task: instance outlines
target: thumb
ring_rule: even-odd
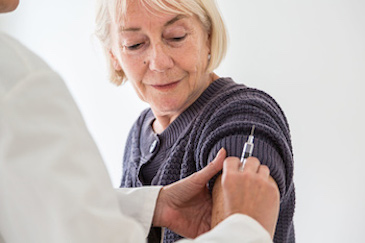
[[[214,160],[201,170],[196,173],[196,175],[195,179],[199,182],[203,184],[205,184],[214,176],[220,171],[223,169],[223,163],[226,157],[226,150],[223,148],[221,148],[217,154]]]

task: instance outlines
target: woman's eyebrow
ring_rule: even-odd
[[[180,14],[176,16],[164,24],[165,27],[171,25],[179,20],[187,17],[187,16]]]
[[[136,32],[141,30],[141,28],[130,28],[120,27],[119,30],[119,32]]]
[[[188,17],[186,16],[181,14],[176,16],[175,17],[168,21],[164,24],[164,27],[171,25],[179,20]],[[136,32],[141,30],[141,28],[133,28],[135,27],[130,28],[120,27],[120,32]]]

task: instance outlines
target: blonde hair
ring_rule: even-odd
[[[227,36],[225,26],[216,4],[215,0],[133,0],[138,2],[152,12],[153,10],[159,12],[190,15],[196,15],[210,36],[211,43],[210,54],[210,60],[207,68],[207,72],[211,72],[219,66],[226,53],[227,45]],[[110,76],[111,81],[117,85],[119,85],[126,81],[126,78],[123,70],[118,71],[114,69],[113,61],[110,56],[109,53],[112,47],[111,34],[111,25],[113,22],[120,23],[124,20],[128,2],[132,0],[97,0],[96,12],[96,26],[95,33],[101,42],[107,58],[109,62]]]

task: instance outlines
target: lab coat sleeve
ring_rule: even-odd
[[[202,235],[193,240],[188,239],[179,241],[179,243],[187,243],[191,242],[196,243],[218,243],[223,242],[236,243],[271,243],[272,241],[270,236],[268,232],[256,221],[250,217],[245,215],[240,214],[236,214],[230,216],[219,224],[209,232]]]
[[[144,236],[147,237],[151,226],[156,203],[161,187],[162,186],[148,186],[150,187],[130,188],[120,188],[116,189],[119,203],[121,210],[123,214],[136,220],[139,224],[143,226]]]

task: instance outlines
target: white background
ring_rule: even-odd
[[[365,97],[365,0],[319,0],[285,1],[259,0],[255,1],[217,0],[230,34],[230,44],[227,57],[216,72],[221,76],[231,76],[238,82],[265,90],[275,98],[285,111],[291,128],[295,160],[295,180],[297,192],[297,204],[295,218],[297,242],[364,242],[365,220],[365,161],[364,157],[365,119]],[[116,87],[108,82],[104,59],[98,43],[93,36],[94,10],[93,1],[87,0],[70,1],[22,0],[19,8],[13,13],[0,16],[0,29],[19,39],[42,57],[58,72],[62,75],[75,98],[104,159],[114,186],[118,187],[121,174],[121,162],[127,133],[138,115],[147,105],[139,101],[130,85]]]

